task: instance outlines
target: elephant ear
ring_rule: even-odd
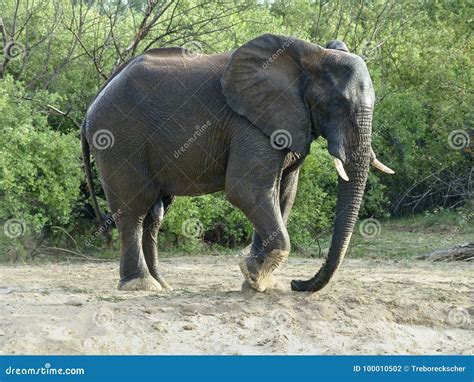
[[[309,111],[305,104],[302,91],[302,82],[305,76],[301,60],[314,50],[321,49],[317,46],[292,37],[265,34],[243,45],[233,53],[221,80],[223,92],[230,107],[239,114],[244,116],[270,138],[270,143],[277,149],[286,149],[305,155],[309,152],[311,140],[311,127]]]

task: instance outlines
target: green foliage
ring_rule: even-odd
[[[207,242],[230,246],[245,244],[250,239],[252,230],[251,224],[240,211],[235,208],[227,201],[222,193],[211,195],[206,195],[198,197],[182,197],[177,199],[166,218],[163,229],[168,242],[172,239],[170,243],[186,248],[195,248],[197,244],[203,240]]]
[[[66,225],[69,221],[71,209],[77,198],[81,176],[79,157],[79,144],[76,136],[71,134],[62,134],[49,128],[47,116],[42,108],[48,103],[55,103],[60,99],[57,95],[40,92],[35,93],[33,101],[23,89],[22,84],[16,82],[9,76],[3,80],[0,90],[0,192],[2,199],[0,210],[0,220],[4,221],[13,218],[23,220],[27,228],[32,232],[37,232],[45,225]]]
[[[288,227],[293,247],[298,248],[305,247],[314,241],[316,237],[325,229],[331,225],[336,199],[336,190],[337,176],[330,156],[327,152],[325,142],[319,141],[313,143],[311,153],[304,162],[300,175],[298,189],[295,204],[288,223]]]
[[[225,1],[188,0],[177,2],[165,10],[162,18],[134,50],[129,50],[148,2],[144,0],[98,2],[94,1],[40,0],[33,4],[22,2],[15,13],[15,2],[0,0],[5,29],[24,51],[17,57],[9,61],[0,84],[0,196],[0,220],[22,219],[31,232],[37,232],[44,226],[59,225],[87,237],[95,227],[80,217],[85,196],[79,196],[79,185],[84,183],[80,167],[79,141],[75,125],[61,116],[48,115],[49,104],[69,112],[75,120],[80,121],[90,101],[107,77],[120,62],[148,48],[170,46],[195,46],[205,54],[233,49],[252,38],[266,32],[293,35],[324,46],[331,39],[343,39],[351,51],[366,58],[377,96],[373,127],[373,146],[378,158],[396,171],[395,177],[371,171],[360,216],[381,218],[413,211],[425,211],[457,204],[472,196],[471,178],[473,153],[472,144],[463,151],[449,148],[448,136],[454,129],[472,133],[472,19],[472,6],[469,2],[450,0],[438,2],[383,1],[359,2],[311,0]],[[162,228],[160,245],[193,250],[206,241],[228,246],[242,245],[249,242],[253,230],[247,219],[218,193],[195,198],[181,197],[175,202]],[[333,217],[336,193],[336,175],[324,141],[315,142],[301,172],[297,197],[288,225],[293,244],[297,249],[312,245],[317,237],[329,231]],[[195,237],[183,234],[183,225],[190,219],[197,219],[202,225]],[[445,198],[446,188],[461,196]],[[97,240],[93,245],[100,247],[103,241]],[[416,197],[427,194],[421,201]],[[111,22],[115,29],[110,33]]]

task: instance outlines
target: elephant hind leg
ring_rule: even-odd
[[[148,213],[156,201],[160,193],[158,180],[151,176],[151,172],[144,166],[145,161],[137,153],[137,158],[124,158],[124,161],[114,165],[110,157],[101,163],[99,158],[98,166],[103,180],[104,189],[110,209],[114,214],[121,241],[120,278],[118,289],[124,291],[136,291],[140,290],[153,291],[159,291],[163,289],[160,283],[150,274],[143,248],[143,232],[144,222]]]
[[[143,229],[142,242],[145,260],[149,271],[153,278],[157,280],[164,289],[168,291],[172,291],[172,289],[159,272],[158,268],[158,253],[157,240],[160,226],[162,223],[164,218],[175,198],[174,196],[166,195],[165,196],[161,196],[146,215],[143,224]]]
[[[140,290],[155,291],[160,291],[163,289],[160,283],[156,279],[151,276],[147,266],[142,248],[142,242],[141,238],[143,229],[143,221],[144,217],[131,214],[124,213],[118,217],[118,225],[121,241],[120,281],[118,289],[122,291],[136,291]]]

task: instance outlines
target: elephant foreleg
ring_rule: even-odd
[[[288,169],[283,173],[280,185],[280,209],[282,218],[286,227],[286,225],[293,206],[296,195],[300,167]],[[244,254],[261,257],[263,253],[263,243],[261,238],[258,233],[254,229],[251,245],[245,250]]]

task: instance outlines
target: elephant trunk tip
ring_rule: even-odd
[[[312,278],[308,280],[292,280],[291,283],[291,290],[297,292],[306,292],[313,293],[323,289],[327,282],[322,282],[318,275],[317,275]]]
[[[291,283],[291,289],[292,291],[301,292],[308,292],[309,290],[308,285],[307,285],[309,280],[292,280]]]

